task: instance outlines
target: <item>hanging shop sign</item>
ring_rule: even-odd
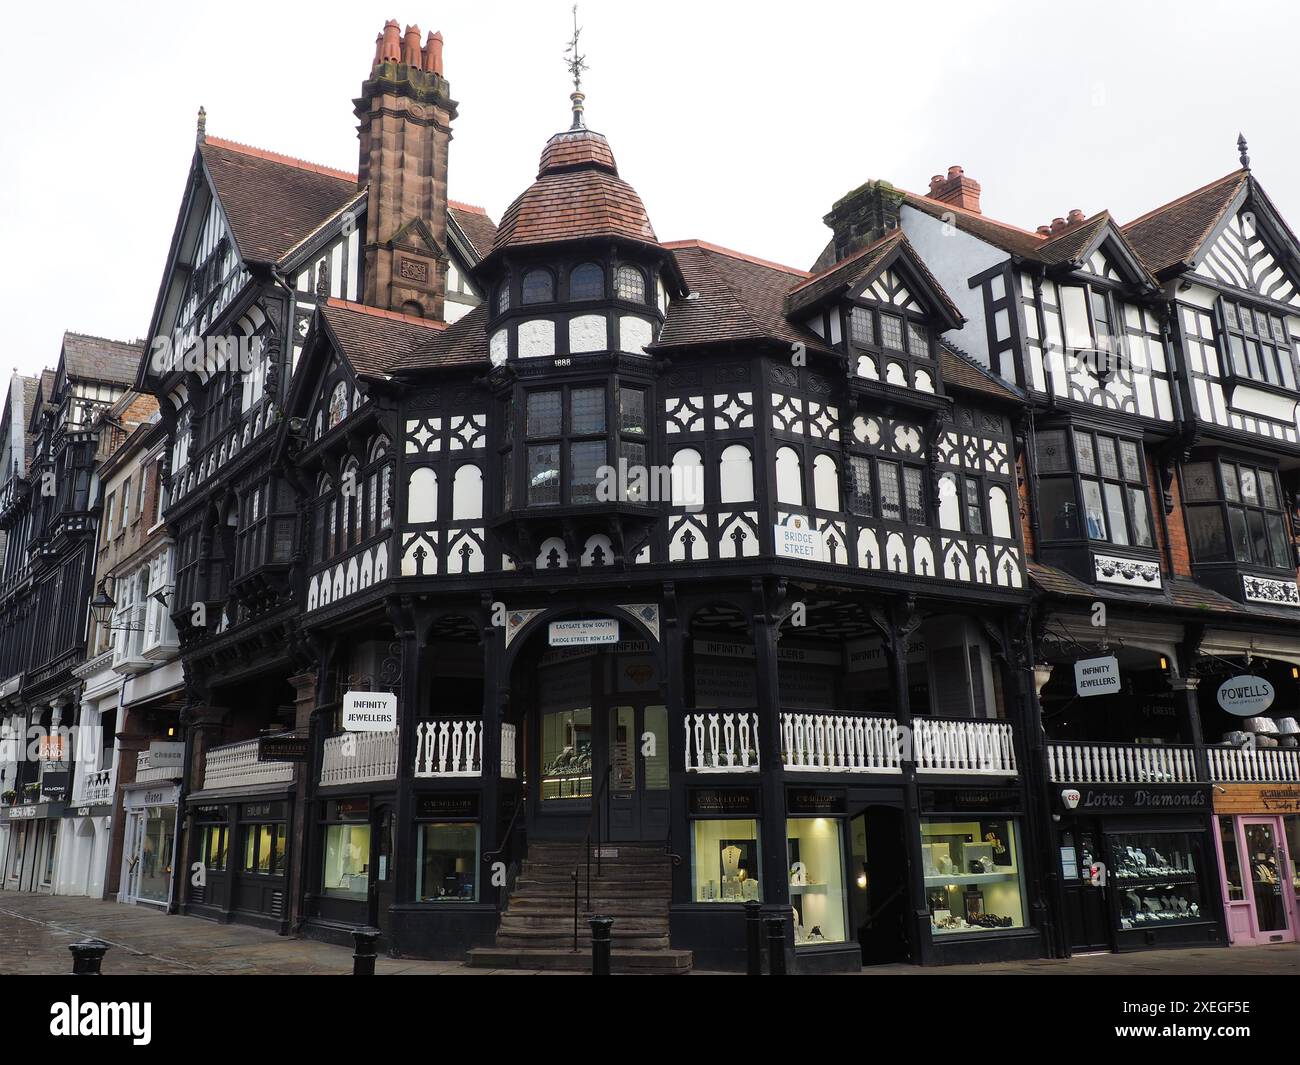
[[[257,761],[262,762],[304,762],[308,760],[310,746],[308,737],[290,733],[264,736],[258,738]]]
[[[1153,787],[1129,785],[1095,786],[1081,784],[1078,788],[1066,789],[1061,792],[1062,805],[1068,810],[1079,810],[1093,813],[1146,814],[1165,812],[1203,812],[1210,807],[1207,787],[1199,785],[1180,786],[1168,785]]]
[[[347,691],[344,696],[343,709],[343,727],[345,731],[370,732],[394,732],[397,727],[397,695],[389,692]]]
[[[689,813],[694,816],[757,816],[759,812],[759,793],[757,789],[749,788],[701,788],[689,790]]]
[[[548,642],[551,647],[560,647],[600,644],[614,644],[619,642],[619,623],[617,619],[607,618],[598,618],[550,622],[548,629]]]
[[[810,788],[787,788],[787,812],[792,815],[807,815],[820,816],[844,814],[847,810],[847,797],[844,789]]]
[[[1121,688],[1121,679],[1117,658],[1111,655],[1077,661],[1074,665],[1077,696],[1084,697],[1118,693]]]
[[[774,526],[775,552],[778,556],[806,561],[827,562],[825,545],[821,537],[806,518],[798,515],[791,515],[784,523]]]
[[[1232,714],[1243,717],[1257,716],[1270,708],[1274,702],[1275,692],[1272,684],[1262,676],[1238,675],[1223,682],[1217,690],[1217,702],[1222,709]]]
[[[51,771],[47,769],[42,772],[41,779],[41,793],[50,800],[61,800],[66,796],[69,784],[69,771],[64,768]]]
[[[148,745],[149,765],[151,769],[169,768],[182,768],[185,746],[184,742],[168,741],[153,741]]]

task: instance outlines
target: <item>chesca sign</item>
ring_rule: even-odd
[[[1228,679],[1219,686],[1217,693],[1217,701],[1222,709],[1232,714],[1243,717],[1255,716],[1269,709],[1274,702],[1275,692],[1272,684],[1266,678],[1247,675],[1239,675]]]
[[[563,647],[594,644],[615,644],[619,642],[619,622],[615,619],[603,618],[550,622],[548,630],[548,642],[551,647]]]
[[[1122,687],[1117,658],[1112,655],[1077,661],[1074,665],[1076,685],[1076,694],[1081,697],[1118,693]]]
[[[774,526],[775,553],[779,556],[808,561],[822,562],[826,561],[825,545],[821,537],[813,528],[807,518],[797,515],[791,515],[785,523]]]
[[[345,693],[343,707],[343,727],[345,731],[380,732],[391,732],[397,729],[397,694],[385,692],[349,691]]]

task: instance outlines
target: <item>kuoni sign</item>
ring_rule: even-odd
[[[343,727],[345,731],[386,732],[395,731],[397,726],[397,697],[394,693],[382,692],[350,691],[345,693],[343,708]]]
[[[1112,655],[1077,661],[1074,665],[1077,695],[1081,697],[1118,693],[1121,688],[1121,680],[1117,658]]]
[[[1255,716],[1269,709],[1274,702],[1275,692],[1271,683],[1263,677],[1244,675],[1238,675],[1227,680],[1220,685],[1217,692],[1217,701],[1221,708],[1229,713],[1243,717]]]

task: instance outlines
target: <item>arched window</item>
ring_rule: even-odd
[[[777,450],[775,464],[776,468],[777,502],[793,506],[803,506],[804,498],[801,463],[798,453],[788,446]]]
[[[956,475],[950,472],[946,472],[940,475],[939,484],[939,521],[940,527],[946,530],[961,530],[961,503],[958,492],[958,480]]]
[[[616,296],[620,299],[640,303],[645,302],[645,279],[640,270],[633,266],[623,265],[617,268],[615,287]]]
[[[838,512],[841,508],[840,504],[839,473],[837,464],[831,456],[826,454],[818,454],[814,460],[813,478],[814,484],[814,501],[817,509],[825,511]]]
[[[703,464],[700,452],[692,448],[683,448],[674,453],[672,460],[671,479],[672,505],[696,509],[704,504]]]
[[[481,519],[483,515],[483,482],[481,469],[476,464],[464,464],[457,469],[453,481],[452,520],[474,520]]]
[[[542,269],[535,269],[526,273],[522,279],[521,294],[521,303],[525,305],[550,302],[554,299],[554,282],[550,272]]]
[[[340,380],[335,386],[331,394],[329,409],[327,431],[331,430],[348,416],[348,390],[346,382]]]
[[[597,299],[604,297],[604,270],[598,263],[582,263],[574,268],[570,275],[569,292],[570,301]]]
[[[437,520],[438,488],[436,471],[429,467],[419,467],[410,474],[407,493],[407,522],[412,523],[429,523]]]
[[[988,494],[990,529],[990,533],[995,537],[1011,539],[1014,535],[1011,522],[1009,501],[1007,493],[1001,486],[994,485],[989,488]]]
[[[723,450],[720,459],[720,501],[724,503],[750,502],[754,500],[752,455],[748,448],[740,444],[733,444]]]
[[[502,282],[496,293],[495,308],[496,314],[501,314],[507,311],[510,306],[510,285],[508,279]]]

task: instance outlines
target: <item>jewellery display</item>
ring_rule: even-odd
[[[1117,835],[1110,835],[1111,851],[1115,865],[1110,871],[1117,883],[1124,885],[1118,896],[1121,931],[1200,920],[1200,889],[1193,840],[1188,833],[1169,832]]]
[[[963,822],[950,819],[930,818],[922,822],[922,850],[927,901],[934,934],[973,932],[1024,926],[1021,873],[1018,863],[1018,826],[1012,820]]]

